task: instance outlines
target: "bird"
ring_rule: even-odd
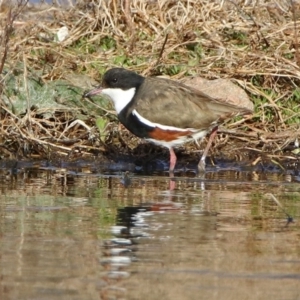
[[[215,99],[196,89],[174,80],[158,77],[145,77],[134,72],[123,68],[112,68],[105,72],[103,76],[101,85],[84,94],[85,97],[89,97],[99,94],[108,96],[113,102],[119,120],[130,132],[139,137],[158,145],[163,146],[168,148],[170,153],[170,161],[169,170],[170,174],[174,172],[177,158],[173,148],[191,141],[197,141],[204,138],[208,133],[210,136],[207,145],[198,164],[198,170],[201,172],[205,171],[205,160],[213,140],[217,132],[219,125],[226,120],[235,116],[251,113],[249,109],[239,107],[229,103]]]

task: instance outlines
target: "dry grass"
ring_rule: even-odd
[[[282,0],[274,1],[255,1],[165,0],[85,1],[78,1],[76,6],[69,7],[44,5],[40,8],[28,8],[20,12],[13,8],[10,14],[18,14],[18,18],[13,23],[13,33],[9,35],[8,50],[1,79],[2,87],[2,103],[0,127],[1,135],[0,153],[2,157],[13,156],[17,153],[20,157],[34,155],[47,158],[54,151],[64,156],[76,153],[76,155],[95,155],[95,149],[103,150],[117,141],[125,153],[137,145],[139,141],[124,131],[118,134],[117,124],[109,108],[105,107],[100,115],[108,123],[103,128],[104,138],[100,139],[94,124],[94,117],[83,121],[74,123],[78,118],[73,108],[67,106],[51,112],[51,117],[46,120],[40,110],[32,109],[30,94],[26,85],[28,78],[34,76],[43,84],[62,79],[68,79],[70,73],[83,74],[98,80],[106,69],[116,65],[125,67],[147,76],[164,74],[176,79],[196,74],[209,79],[220,78],[230,78],[245,89],[251,96],[256,108],[253,116],[234,121],[223,133],[233,142],[242,142],[244,148],[251,149],[260,157],[263,153],[270,156],[296,158],[298,157],[285,149],[291,148],[300,136],[300,91],[298,90],[300,70],[299,37],[299,27],[300,3]],[[6,80],[14,73],[23,74],[22,86],[27,94],[27,111],[22,114],[15,114],[13,110],[13,100],[10,92],[5,87]],[[70,32],[67,38],[61,42],[54,41],[55,34],[63,26],[67,26]],[[2,25],[7,23],[9,8],[2,7]],[[5,32],[2,32],[1,48],[5,49]]]

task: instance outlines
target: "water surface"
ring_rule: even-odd
[[[121,173],[106,174],[83,168],[72,169],[68,168],[23,168],[17,169],[1,168],[0,176],[0,299],[269,299],[300,299],[300,233],[299,229],[300,195],[299,179],[296,174],[227,171],[209,172],[203,178],[191,177],[175,177],[175,190],[169,191],[170,182],[167,176],[148,176],[129,174],[130,179],[125,181]],[[271,197],[267,193],[272,193],[276,200]]]

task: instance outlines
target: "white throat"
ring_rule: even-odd
[[[102,94],[104,94],[110,97],[114,103],[115,109],[118,115],[126,106],[127,106],[134,96],[136,89],[137,88],[132,88],[127,90],[123,90],[119,88],[106,88],[102,90]]]

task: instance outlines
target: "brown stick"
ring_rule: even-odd
[[[168,35],[169,37],[168,32],[165,37],[165,39],[161,49],[157,60],[154,66],[156,66],[160,63],[165,47],[168,40]]]
[[[17,6],[14,10],[12,6],[11,6],[8,11],[7,15],[6,22],[0,42],[0,46],[3,47],[3,54],[0,61],[0,74],[2,74],[4,66],[6,61],[9,48],[9,44],[10,36],[13,31],[13,24],[16,19],[20,14],[27,4],[29,0],[18,0],[17,5]],[[2,91],[2,84],[0,86],[0,94]],[[2,78],[1,76],[0,81],[2,83]]]
[[[134,24],[131,18],[130,4],[130,0],[124,0],[124,14],[126,22],[129,28],[131,37],[130,38],[130,45],[129,50],[132,52],[136,37],[135,36],[135,29]]]
[[[295,56],[297,65],[300,66],[300,55],[299,50],[298,37],[297,20],[295,12],[296,10],[294,1],[290,0],[292,8],[292,14],[294,26],[294,40]]]

